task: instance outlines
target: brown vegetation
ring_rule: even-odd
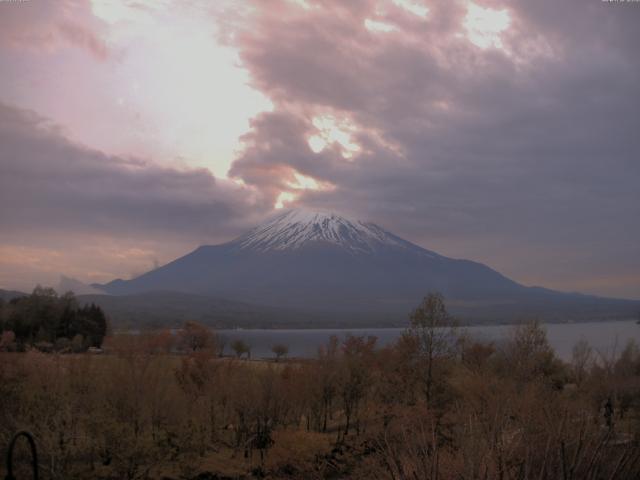
[[[177,336],[167,332],[110,338],[104,355],[64,355],[36,352],[0,354],[0,444],[6,446],[13,433],[24,428],[34,433],[40,453],[41,477],[56,479],[234,478],[475,479],[629,479],[640,475],[640,350],[632,343],[616,358],[596,358],[585,343],[577,345],[572,363],[558,361],[546,340],[544,330],[534,323],[517,327],[509,341],[500,346],[478,343],[453,329],[436,297],[425,300],[405,336],[392,346],[376,349],[376,339],[350,336],[341,342],[333,337],[313,360],[250,361],[239,357],[246,352],[243,345],[232,346],[238,358],[220,358],[215,337],[192,324]]]

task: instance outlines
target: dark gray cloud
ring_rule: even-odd
[[[109,234],[114,236],[149,237],[160,235],[206,242],[220,241],[247,227],[262,211],[253,204],[251,192],[225,181],[217,181],[207,169],[177,169],[163,167],[140,160],[115,157],[72,143],[52,124],[34,113],[0,104],[0,218],[4,230],[15,234],[25,231],[42,233],[68,231],[70,235],[89,233]]]
[[[332,191],[308,191],[297,202],[356,212],[443,253],[483,260],[520,280],[558,287],[640,297],[640,188],[640,60],[636,49],[640,43],[639,4],[611,4],[604,2],[491,2],[478,4],[510,10],[511,28],[500,36],[505,49],[480,49],[461,34],[465,10],[454,2],[432,2],[425,21],[389,5],[384,16],[376,14],[377,2],[362,2],[350,11],[339,2],[322,2],[303,12],[291,2],[258,10],[232,38],[257,87],[271,96],[277,108],[254,120],[244,155],[235,162],[232,174],[274,196],[282,186],[282,173],[289,168],[336,186]],[[313,154],[306,141],[314,129],[311,118],[324,112],[349,119],[359,130],[351,136],[364,150],[350,162],[341,157],[339,147]],[[396,32],[371,33],[362,24],[367,17],[395,24]]]

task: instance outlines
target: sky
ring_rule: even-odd
[[[588,0],[384,0],[218,0],[0,0],[0,287],[29,290],[37,283],[56,285],[61,274],[89,283],[132,277],[189,252],[199,245],[229,241],[281,208],[304,207],[345,213],[376,224],[413,242],[447,256],[481,261],[522,284],[640,300],[640,2]]]

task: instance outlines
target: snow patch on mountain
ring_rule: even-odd
[[[272,251],[295,250],[313,243],[324,243],[343,248],[354,253],[372,253],[384,247],[409,248],[411,244],[387,232],[373,223],[364,222],[333,213],[298,209],[287,211],[271,219],[255,228],[245,235],[233,242],[241,249],[248,249],[261,252]]]

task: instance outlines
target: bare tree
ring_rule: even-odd
[[[271,351],[275,354],[276,358],[276,361],[279,361],[281,357],[286,357],[288,354],[289,350],[288,346],[287,346],[283,344],[276,344],[272,346]]]
[[[431,401],[432,395],[434,372],[434,363],[438,357],[447,356],[453,353],[455,348],[456,328],[454,320],[447,312],[443,296],[439,293],[429,293],[422,301],[420,305],[411,313],[410,318],[411,325],[407,333],[414,338],[417,343],[418,354],[425,368],[423,376],[424,388],[427,404]]]
[[[587,374],[589,368],[594,360],[593,355],[593,350],[585,339],[582,339],[573,347],[571,365],[575,383],[580,386]]]
[[[342,346],[343,360],[341,365],[340,388],[346,420],[344,434],[348,436],[352,420],[355,420],[356,433],[360,435],[360,408],[371,386],[372,376],[371,367],[377,336],[356,336],[348,335],[345,339]]]
[[[336,367],[338,351],[338,338],[332,334],[327,344],[319,349],[317,367],[317,381],[320,387],[322,406],[322,431],[326,433],[327,429],[328,418],[331,412],[333,400],[336,394],[338,373],[336,371]]]
[[[512,331],[512,337],[505,347],[506,359],[505,368],[509,369],[521,383],[526,383],[537,378],[544,378],[551,379],[561,368],[558,360],[547,339],[546,330],[536,321],[518,325]]]
[[[230,345],[231,349],[235,352],[237,358],[241,358],[246,353],[250,358],[250,347],[247,343],[240,339],[238,339],[233,341]]]
[[[216,343],[215,335],[211,329],[199,323],[191,321],[184,322],[183,329],[179,332],[179,345],[185,350],[192,352],[203,350],[215,350]]]

